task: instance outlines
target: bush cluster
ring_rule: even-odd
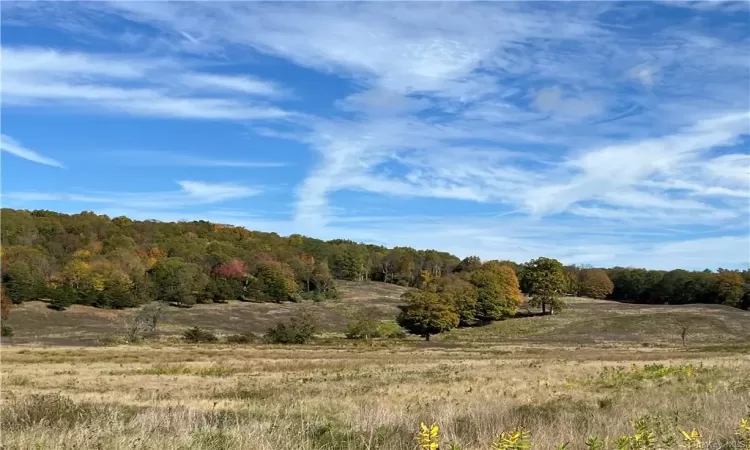
[[[310,341],[313,337],[317,329],[316,322],[311,315],[304,313],[292,318],[287,322],[282,322],[278,323],[273,327],[267,330],[265,337],[266,342],[272,344],[304,344]]]
[[[406,337],[406,333],[399,325],[393,322],[385,322],[379,321],[366,314],[363,314],[348,325],[345,333],[346,339],[373,339],[377,338],[396,339],[402,339]]]
[[[201,329],[201,328],[197,326],[186,330],[183,334],[183,340],[190,343],[213,343],[218,341],[217,336],[213,333],[209,331]]]

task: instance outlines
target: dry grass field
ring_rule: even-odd
[[[518,318],[483,327],[455,330],[428,343],[416,340],[359,342],[341,339],[337,334],[355,291],[338,303],[314,305],[340,314],[319,342],[303,346],[180,344],[167,332],[158,340],[137,345],[105,346],[45,346],[31,339],[51,329],[21,332],[24,323],[33,323],[33,314],[14,316],[18,337],[2,345],[2,449],[201,449],[304,450],[415,449],[419,422],[439,424],[443,450],[454,440],[465,450],[489,449],[499,433],[521,425],[531,431],[535,450],[558,449],[558,444],[569,442],[569,450],[584,449],[587,435],[616,437],[632,431],[631,419],[650,414],[653,426],[673,430],[698,428],[707,449],[740,449],[735,432],[740,419],[750,413],[750,313],[709,306],[674,307],[633,305],[573,299],[571,307],[558,316]],[[248,330],[231,320],[218,320],[204,325],[222,334]],[[376,306],[386,318],[395,305],[392,294],[381,290]],[[172,317],[165,326],[169,332],[195,323]],[[74,330],[59,327],[55,333],[70,342],[75,339]],[[261,321],[234,311],[240,323],[260,325]],[[687,348],[683,348],[678,329],[688,326]],[[677,434],[674,441],[657,448],[680,448],[681,440]],[[89,329],[86,342],[95,342],[95,333]]]
[[[160,325],[160,335],[179,335],[185,328],[196,326],[207,328],[217,333],[238,333],[247,332],[262,333],[277,322],[288,318],[302,307],[316,316],[322,331],[342,331],[359,309],[365,307],[378,319],[393,319],[398,312],[399,298],[406,288],[382,283],[359,283],[338,281],[342,299],[316,303],[293,304],[249,303],[234,301],[224,304],[199,304],[190,309],[167,308]],[[95,345],[104,336],[123,332],[127,317],[133,313],[129,310],[104,310],[75,304],[64,311],[55,311],[47,308],[47,303],[37,301],[25,303],[15,308],[8,324],[15,329],[13,344],[71,345],[76,346]]]

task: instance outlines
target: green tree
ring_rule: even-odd
[[[125,274],[115,268],[111,268],[102,274],[102,286],[98,293],[97,306],[118,309],[138,306],[142,303],[139,298],[134,294],[132,280]]]
[[[294,274],[291,268],[285,264],[272,261],[258,266],[248,288],[250,295],[262,301],[280,302],[287,301],[299,301],[299,287],[294,278]]]
[[[610,278],[614,286],[612,297],[618,300],[650,302],[654,294],[654,288],[663,276],[663,272],[659,271],[651,271],[644,269],[627,268],[617,267],[607,271]]]
[[[191,306],[195,304],[204,291],[208,278],[197,264],[185,262],[182,258],[172,257],[157,261],[149,272],[149,276],[154,286],[154,291],[157,299],[161,301],[170,302]]]
[[[363,281],[367,274],[367,269],[366,265],[367,257],[364,251],[360,247],[350,244],[343,244],[338,247],[334,255],[332,266],[333,273],[337,278],[354,281]]]
[[[477,299],[475,313],[475,319],[479,321],[486,321],[497,320],[514,315],[523,300],[519,285],[519,281],[513,268],[497,261],[489,261],[471,272],[468,279],[477,291]]]
[[[678,269],[666,273],[654,288],[654,300],[660,302],[671,304],[687,304],[692,302],[695,297],[695,293],[691,286],[695,280],[689,271]]]
[[[455,267],[454,272],[460,273],[463,272],[470,272],[477,269],[481,267],[482,263],[481,259],[477,256],[468,256],[459,262],[459,264]]]
[[[459,322],[459,316],[451,305],[444,303],[436,293],[418,290],[410,290],[403,294],[402,299],[407,302],[397,319],[398,324],[412,333],[423,337],[429,342],[431,335],[447,331],[458,326]]]
[[[8,264],[2,275],[3,283],[6,289],[7,295],[13,302],[17,304],[25,301],[36,300],[42,297],[45,292],[45,282],[40,272],[33,266],[27,262],[23,261],[18,261]]]
[[[551,314],[554,314],[554,310],[564,307],[562,297],[565,293],[567,282],[562,264],[555,259],[542,257],[530,261],[524,265],[523,274],[526,292],[530,297],[529,304],[532,306],[541,306],[544,315],[548,306]]]
[[[332,276],[328,265],[326,261],[316,261],[312,277],[312,281],[314,285],[314,290],[322,293],[327,298],[336,298],[338,295],[335,282]]]
[[[578,292],[581,296],[597,299],[603,299],[612,294],[614,287],[612,282],[604,270],[600,269],[583,269],[579,275]]]

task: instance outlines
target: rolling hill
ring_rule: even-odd
[[[685,326],[687,345],[739,343],[750,342],[750,312],[718,305],[686,305],[682,306],[642,305],[570,297],[567,309],[555,316],[539,316],[524,308],[529,317],[521,317],[493,323],[487,326],[456,329],[436,337],[436,342],[477,344],[504,342],[538,344],[560,344],[564,345],[610,343],[634,344],[642,346],[681,345],[681,332]],[[316,315],[323,335],[340,335],[357,312],[364,312],[378,320],[393,320],[397,314],[403,287],[377,282],[360,283],[340,281],[341,299],[317,303],[255,303],[231,302],[227,304],[201,304],[189,309],[168,307],[159,328],[161,336],[178,335],[187,327],[198,326],[222,334],[250,332],[261,333],[277,322],[288,318],[303,309]],[[64,311],[50,310],[44,302],[25,302],[15,308],[8,322],[15,330],[12,344],[94,345],[104,336],[122,333],[128,316],[133,314],[133,310],[111,310],[75,305]]]

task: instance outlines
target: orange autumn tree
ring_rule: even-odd
[[[497,261],[489,261],[470,273],[469,280],[477,289],[477,299],[475,313],[475,319],[482,322],[502,319],[514,315],[517,311],[518,306],[524,301],[520,290],[519,281],[513,268]]]

